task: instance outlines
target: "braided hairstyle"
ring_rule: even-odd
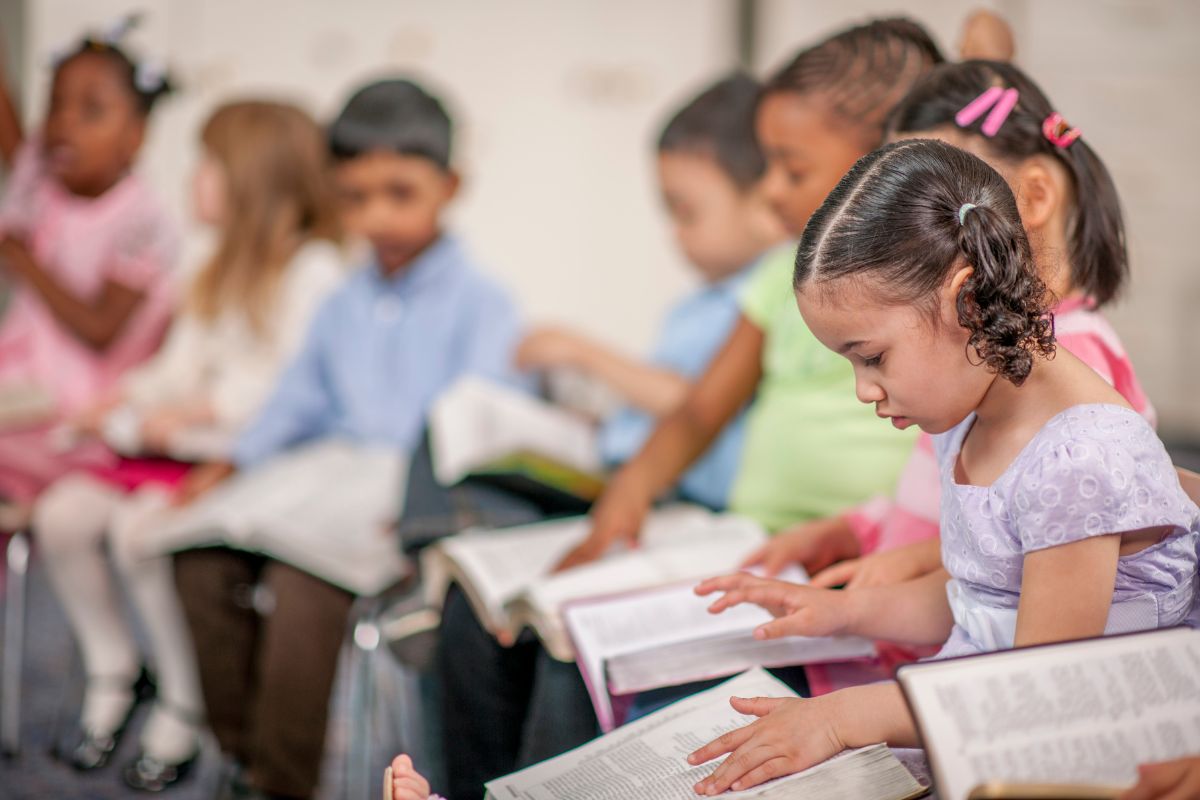
[[[783,92],[818,96],[826,103],[830,112],[851,129],[862,132],[864,147],[872,148],[881,143],[888,114],[918,80],[944,59],[933,39],[921,25],[907,18],[887,18],[874,20],[842,31],[801,52],[769,78],[763,88],[762,96]]]
[[[861,158],[841,180],[809,222],[798,247],[793,280],[796,292],[812,286],[832,292],[833,282],[845,277],[870,278],[886,303],[934,307],[931,302],[952,271],[966,264],[974,268],[957,298],[958,323],[969,332],[968,353],[972,348],[989,370],[1019,386],[1030,373],[1035,355],[1048,357],[1054,353],[1054,337],[1047,307],[1047,291],[1037,273],[1013,195],[1004,179],[981,159],[938,140],[907,140],[885,146]]]
[[[1067,225],[1072,284],[1087,293],[1100,307],[1116,297],[1128,279],[1129,269],[1123,217],[1116,188],[1107,168],[1084,139],[1076,139],[1064,147],[1054,144],[1043,132],[1043,123],[1056,110],[1042,90],[1019,68],[1003,62],[977,60],[938,66],[895,108],[888,122],[889,135],[916,134],[953,126],[979,139],[986,151],[1005,161],[1019,161],[1039,154],[1051,157],[1064,165],[1072,183],[1075,207]],[[961,128],[954,119],[961,109],[993,86],[1017,89],[1020,99],[994,137],[987,137],[980,131],[984,116]]]

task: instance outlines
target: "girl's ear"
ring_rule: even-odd
[[[1015,194],[1021,219],[1027,230],[1031,232],[1040,231],[1054,219],[1065,198],[1066,188],[1064,182],[1065,177],[1049,157],[1038,155],[1027,159],[1020,165],[1015,176],[1018,190]]]
[[[964,265],[950,275],[945,282],[941,291],[941,308],[944,323],[953,326],[958,326],[958,300],[966,282],[974,273],[974,266]]]

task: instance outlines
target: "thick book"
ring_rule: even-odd
[[[624,800],[695,800],[693,785],[713,772],[719,762],[691,767],[685,759],[694,750],[722,734],[752,722],[754,718],[739,714],[728,703],[731,696],[795,697],[793,691],[761,669],[754,669],[704,692],[693,695],[564,754],[486,784],[487,797],[496,800],[557,800],[563,798],[620,798]],[[810,769],[744,791],[722,794],[722,798],[766,800],[803,797],[807,800],[907,800],[927,793],[884,744],[846,752]]]
[[[1114,798],[1137,781],[1137,765],[1200,754],[1200,631],[1184,627],[1033,647],[902,666],[896,674],[915,719],[931,765],[938,796],[944,800],[998,798]]]
[[[699,597],[694,593],[695,580],[677,584],[578,601],[564,606],[563,617],[602,730],[609,731],[617,724],[611,697],[734,675],[750,668],[836,662],[869,657],[875,654],[874,642],[856,637],[788,637],[764,641],[754,638],[753,629],[773,618],[767,611],[753,604],[743,604],[716,615],[707,612],[713,597]],[[809,576],[799,567],[791,567],[779,575],[779,579],[805,584]]]
[[[422,572],[429,602],[440,604],[450,583],[459,584],[483,625],[495,634],[514,637],[528,626],[536,632],[552,655],[562,661],[574,660],[574,650],[562,621],[561,609],[569,602],[590,597],[699,579],[731,570],[767,539],[766,531],[756,523],[740,516],[714,513],[697,506],[676,505],[650,512],[636,549],[616,548],[600,560],[552,575],[551,569],[589,534],[591,519],[582,517],[491,530],[469,531],[440,541],[422,552]]]
[[[286,452],[253,469],[235,475],[186,507],[166,510],[159,524],[149,527],[140,544],[149,555],[217,544],[266,554],[359,595],[374,595],[397,581],[408,571],[394,528],[402,500],[407,461],[393,448],[376,448],[340,440],[322,440]]]
[[[436,400],[429,414],[429,435],[434,474],[442,486],[451,486],[470,478],[561,504],[563,496],[590,504],[604,489],[607,474],[600,456],[595,425],[585,417],[505,386],[470,376],[459,381]]]

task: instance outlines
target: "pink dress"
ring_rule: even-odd
[[[863,555],[888,550],[938,537],[941,500],[940,473],[931,437],[923,433],[901,475],[893,498],[877,498],[847,513],[846,518],[859,540]],[[1093,368],[1123,396],[1137,412],[1154,425],[1157,416],[1138,381],[1131,362],[1115,331],[1087,298],[1068,298],[1056,308],[1054,318],[1056,343]],[[916,651],[885,643],[879,643],[880,658],[872,661],[809,667],[806,671],[813,694],[817,695],[848,686],[889,679],[895,666],[937,652],[937,647]]]
[[[0,208],[0,235],[23,237],[37,262],[68,290],[83,298],[95,296],[108,279],[141,291],[145,296],[117,339],[102,352],[87,346],[60,323],[34,290],[14,281],[12,295],[0,321],[0,390],[34,386],[53,397],[56,420],[84,409],[110,390],[124,371],[148,357],[156,349],[170,317],[174,299],[168,273],[175,263],[179,242],[177,229],[148,185],[136,175],[129,174],[99,198],[84,198],[67,193],[46,171],[38,141],[32,140],[21,149]],[[71,469],[107,463],[113,457],[98,445],[86,445],[68,452],[57,452],[44,435],[53,422],[28,429],[0,431],[0,497],[27,504],[50,482]]]

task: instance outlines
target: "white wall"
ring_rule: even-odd
[[[30,81],[26,93],[31,118],[38,118],[44,103],[47,55],[91,26],[104,24],[132,6],[153,9],[132,41],[140,52],[165,57],[185,87],[157,113],[142,165],[182,217],[187,215],[186,182],[200,125],[214,105],[233,96],[268,95],[293,99],[323,119],[332,117],[353,88],[374,77],[402,71],[421,76],[448,100],[459,124],[458,151],[467,183],[454,220],[486,263],[513,289],[532,318],[570,321],[629,348],[644,349],[666,304],[693,280],[673,249],[653,181],[653,142],[666,110],[735,60],[731,5],[723,0],[509,0],[505,2],[360,0],[334,3],[321,0],[165,0],[152,4],[113,0],[39,0],[30,4],[27,31]]]
[[[456,222],[534,318],[567,320],[633,349],[646,346],[662,308],[692,280],[673,251],[653,185],[652,142],[666,111],[700,84],[733,65],[734,0],[345,0],[336,3],[319,0],[29,0],[25,17],[26,100],[34,119],[43,104],[48,52],[134,5],[153,10],[137,39],[143,51],[168,58],[188,88],[157,117],[143,166],[182,216],[186,211],[184,187],[198,127],[213,105],[234,95],[267,94],[293,98],[323,118],[332,115],[352,86],[394,70],[416,71],[445,93],[460,120],[459,150],[468,181]],[[1111,314],[1168,429],[1200,435],[1200,334],[1200,273],[1190,225],[1197,216],[1200,160],[1192,144],[1200,125],[1195,79],[1200,75],[1200,3],[1187,0],[989,0],[1015,23],[1019,59],[1097,149],[1115,175],[1127,212],[1134,267],[1132,292]],[[874,14],[903,12],[920,19],[951,52],[969,4],[960,0],[852,1],[760,0],[758,65],[764,72],[824,33]]]

